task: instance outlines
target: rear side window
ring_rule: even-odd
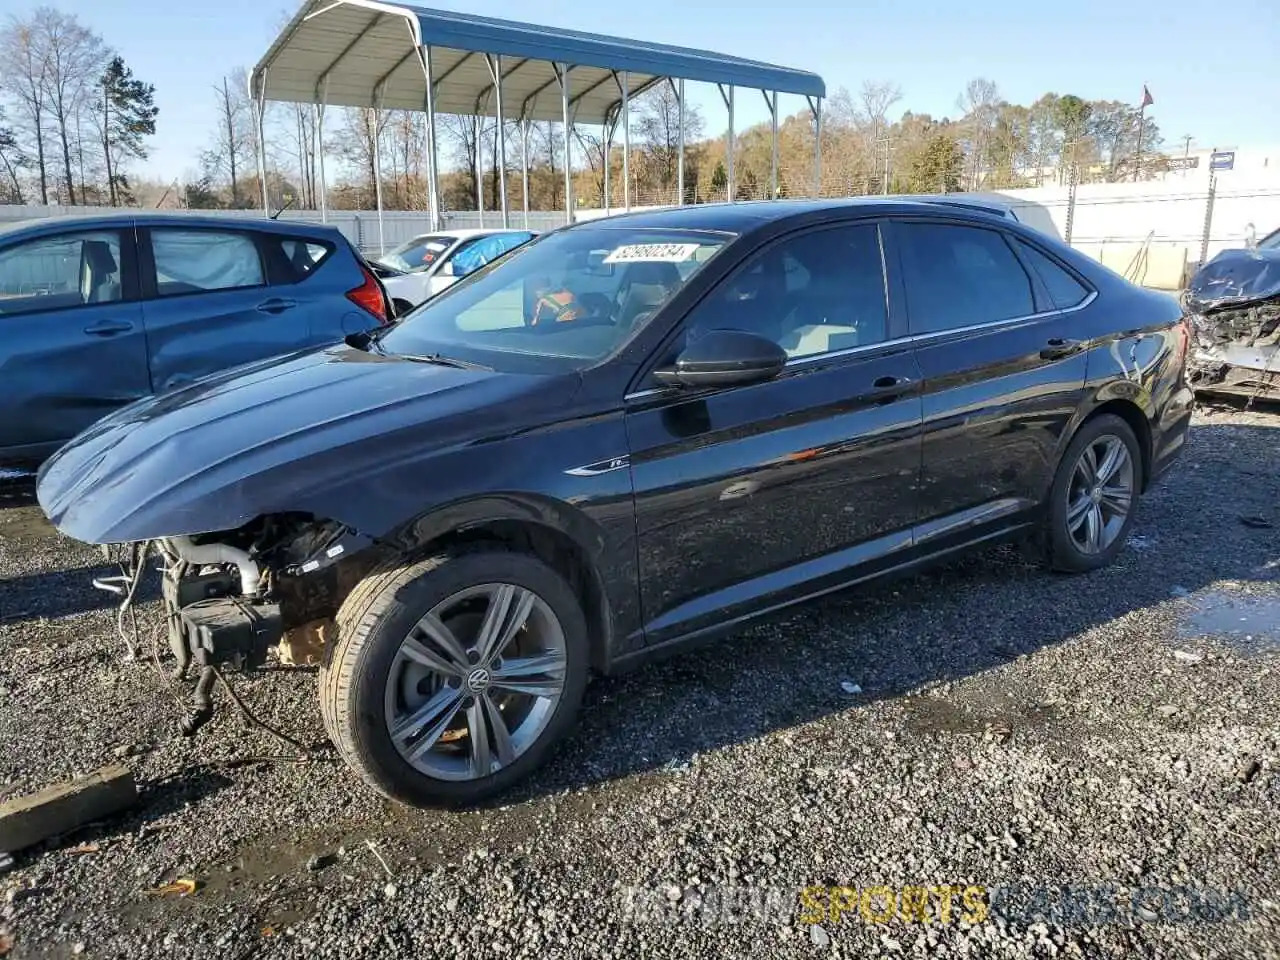
[[[118,302],[122,300],[120,235],[113,231],[95,231],[40,238],[18,243],[0,251],[0,317],[26,314],[86,305]]]
[[[331,243],[313,239],[286,237],[266,237],[266,243],[271,248],[272,260],[278,260],[279,269],[273,269],[272,274],[277,282],[296,283],[311,275],[332,253],[334,248]]]
[[[1076,306],[1086,298],[1090,291],[1064,268],[1052,259],[1034,247],[1016,239],[1020,252],[1040,277],[1048,290],[1052,300],[1059,309],[1065,309]]]
[[[257,246],[252,235],[228,231],[193,229],[154,228],[150,233],[155,266],[158,296],[165,297],[232,289],[257,287],[265,284],[264,270]]]
[[[329,246],[318,241],[285,239],[280,242],[285,255],[300,274],[305,275],[309,273],[324,260],[331,250]]]
[[[900,243],[911,334],[925,334],[1032,315],[1036,312],[1031,280],[1000,231],[950,224],[898,222],[894,227]]]

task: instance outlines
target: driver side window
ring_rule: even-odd
[[[727,279],[689,315],[685,322],[686,344],[713,330],[737,330],[752,333],[777,342],[791,358],[807,357],[881,342],[887,337],[887,299],[878,226],[864,223],[814,230],[784,240],[762,250]]]

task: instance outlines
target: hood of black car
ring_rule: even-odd
[[[378,470],[450,444],[475,440],[477,410],[493,404],[508,407],[542,378],[465,369],[369,353],[346,345],[247,365],[196,382],[180,390],[136,402],[103,419],[62,448],[41,468],[36,491],[42,508],[61,532],[87,543],[111,543],[234,529],[261,515],[289,510],[309,511],[322,493],[367,473],[366,496],[377,497]]]

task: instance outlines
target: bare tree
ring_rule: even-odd
[[[218,123],[213,146],[202,155],[202,165],[208,177],[225,175],[228,179],[230,204],[232,208],[241,208],[240,179],[256,142],[252,134],[253,118],[246,85],[234,82],[239,78],[224,76],[220,84],[214,87],[217,107]]]
[[[596,132],[594,125],[589,128],[582,125],[573,125],[573,135],[585,156],[590,174],[590,185],[593,192],[588,197],[589,202],[603,203],[605,180],[605,166],[610,158],[606,154],[606,148],[610,146],[603,130]]]
[[[638,135],[648,164],[665,194],[677,186],[679,170],[678,162],[681,127],[680,105],[679,99],[669,83],[663,82],[636,100],[633,116],[634,130]],[[684,144],[692,145],[703,136],[704,120],[698,107],[685,103],[683,121]]]
[[[33,28],[44,51],[44,88],[51,117],[55,122],[60,143],[69,204],[76,205],[75,179],[72,168],[73,143],[78,154],[80,150],[79,124],[83,113],[92,101],[92,90],[108,59],[108,50],[100,36],[83,26],[75,17],[49,8],[39,8],[34,15]]]
[[[316,193],[315,113],[309,104],[295,104],[287,119],[292,141],[292,160],[296,161],[296,168],[299,174],[300,206],[305,209],[313,209],[317,206]]]
[[[41,204],[48,204],[48,178],[45,141],[45,125],[47,109],[46,82],[48,56],[43,43],[43,34],[35,29],[34,20],[21,20],[11,16],[0,36],[0,85],[14,97],[21,113],[21,121],[35,147],[35,161],[39,182]]]
[[[964,122],[968,130],[970,171],[969,178],[970,189],[976,189],[981,181],[982,169],[981,165],[999,117],[1001,100],[995,83],[985,78],[976,78],[969,81],[957,102],[958,108],[964,112]]]
[[[549,182],[547,191],[548,195],[547,206],[552,209],[557,209],[563,207],[564,199],[562,188],[562,179],[557,171],[568,162],[564,154],[564,141],[563,125],[548,120],[544,126],[537,124],[533,125],[533,135],[540,138],[537,152],[545,155]]]
[[[350,108],[342,111],[343,121],[334,138],[336,151],[351,168],[359,172],[364,181],[362,190],[364,203],[371,207],[375,203],[378,181],[381,174],[377,164],[382,152],[382,144],[391,113],[371,108]]]
[[[862,122],[871,124],[877,134],[887,126],[887,111],[902,99],[902,90],[898,84],[890,82],[865,81],[860,88],[859,95]]]
[[[466,207],[473,207],[476,202],[482,158],[483,145],[488,128],[484,118],[471,116],[448,114],[437,117],[437,130],[442,142],[451,146],[454,161],[461,166],[468,187]],[[456,207],[461,197],[455,197],[453,202]]]

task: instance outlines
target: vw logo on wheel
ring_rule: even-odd
[[[468,689],[473,693],[478,693],[486,689],[490,682],[490,675],[488,670],[484,668],[479,668],[468,675],[466,682]]]

